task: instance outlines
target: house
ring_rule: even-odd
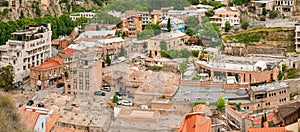
[[[31,25],[21,30],[16,31],[11,34],[11,38],[7,41],[5,45],[0,46],[0,61],[5,65],[0,65],[3,66],[10,65],[13,67],[14,81],[16,83],[21,82],[29,78],[30,72],[30,68],[33,67],[38,66],[51,57],[51,39],[52,33],[50,24],[42,24],[40,25]]]
[[[275,3],[274,10],[278,11],[280,13],[285,16],[293,16],[293,15],[296,11],[297,6],[299,6],[300,5],[299,2],[298,2],[295,0],[275,0]]]
[[[132,38],[136,38],[138,33],[142,31],[142,16],[140,16],[138,12],[135,10],[129,10],[125,11],[125,12],[121,14],[121,23],[123,30],[123,31],[128,32],[128,36]]]
[[[53,110],[51,110],[43,108],[27,106],[20,108],[17,112],[19,115],[20,119],[20,123],[25,126],[28,130],[32,131],[45,132],[51,132],[58,120],[60,116],[59,114],[53,114]]]
[[[62,61],[62,58],[59,56],[55,56],[45,61],[40,65],[35,67],[31,67],[30,70],[30,86],[33,87],[37,86],[39,89],[48,87],[49,86],[54,85],[61,81],[62,81],[62,77],[64,72]]]
[[[167,50],[171,50],[172,49],[177,50],[182,49],[185,47],[185,43],[188,42],[189,36],[184,33],[183,33],[179,31],[174,31],[172,32],[162,33],[156,36],[152,37],[149,39],[148,40],[148,52],[149,56],[153,57],[158,56],[160,56],[160,51],[161,51],[160,47],[160,43],[161,41],[165,41],[167,46]]]
[[[281,123],[285,125],[289,125],[294,123],[297,122],[300,117],[300,101],[293,101],[295,102],[291,102],[287,104],[284,104],[280,106],[277,108],[276,108],[278,112],[277,113],[282,121]]]
[[[89,19],[94,17],[96,13],[92,12],[78,12],[80,13],[75,13],[70,15],[70,17],[74,22],[77,18],[84,17]]]
[[[270,0],[263,0],[257,1],[251,0],[251,6],[254,10],[256,14],[262,14],[263,10],[264,7],[266,10],[273,10],[273,9],[275,2],[276,1]]]
[[[211,132],[211,128],[212,120],[210,118],[206,117],[204,113],[189,113],[191,114],[186,114],[184,118],[178,131],[179,132]]]
[[[215,23],[219,26],[223,28],[225,27],[225,23],[228,21],[230,24],[230,26],[239,25],[241,21],[240,20],[240,13],[238,9],[234,7],[223,7],[219,8],[215,10],[214,11],[214,16],[210,17],[210,22],[214,22]]]
[[[161,21],[159,25],[161,26],[161,30],[166,31],[168,31],[167,27],[168,21],[168,19],[170,19],[171,29],[172,31],[176,31],[177,30],[181,32],[184,32],[185,28],[185,24],[184,21],[174,17],[170,17],[167,19],[165,19]]]

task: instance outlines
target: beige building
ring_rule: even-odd
[[[161,52],[160,43],[161,41],[165,41],[167,46],[167,50],[176,49],[174,50],[179,50],[185,47],[185,43],[188,41],[189,37],[189,36],[184,33],[183,33],[179,31],[173,31],[175,32],[160,33],[162,34],[153,37],[148,40],[148,54],[152,57],[160,56],[160,50]]]
[[[30,71],[30,67],[33,67],[38,66],[44,62],[47,59],[51,57],[51,39],[52,33],[50,24],[42,24],[40,25],[31,25],[21,30],[16,31],[11,34],[11,39],[7,41],[5,45],[0,46],[0,61],[3,65],[1,66],[11,65],[13,66],[14,80],[14,82],[21,82],[27,79],[29,79]]]
[[[296,49],[295,49],[298,53],[300,51],[299,47],[300,49],[300,24],[296,24],[295,27],[296,27],[295,32],[295,45]]]
[[[296,2],[298,1],[294,0],[276,0],[275,3],[274,9],[279,12],[285,16],[292,16],[293,14],[296,10]]]
[[[219,26],[223,28],[225,27],[225,24],[227,21],[231,23],[230,24],[231,26],[235,25],[239,25],[240,23],[240,13],[238,9],[234,7],[221,7],[221,8],[214,10],[214,16],[210,17],[210,21],[213,22],[214,22]]]
[[[83,17],[88,18],[92,18],[96,15],[95,14],[94,12],[78,12],[80,13],[75,13],[70,15],[70,18],[74,21],[78,18]]]
[[[77,64],[74,64],[71,69],[72,69],[71,78],[70,78],[65,82],[67,82],[67,86],[65,89],[65,93],[69,93],[79,95],[93,95],[95,91],[101,90],[100,89],[102,85],[102,62],[98,57],[94,56],[87,56],[89,57],[80,58],[80,59]]]

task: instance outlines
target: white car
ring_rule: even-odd
[[[118,105],[131,106],[133,106],[133,102],[126,100],[121,100],[117,102]]]

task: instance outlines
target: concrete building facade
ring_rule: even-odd
[[[295,48],[297,49],[295,49],[298,53],[300,50],[300,23],[298,24],[296,24],[295,27],[296,27],[295,32]]]
[[[39,25],[31,25],[21,30],[16,31],[11,34],[11,39],[7,41],[5,45],[0,46],[0,60],[4,65],[2,66],[8,65],[12,65],[13,67],[14,78],[14,82],[21,82],[24,80],[28,79],[30,74],[30,68],[33,67],[37,66],[41,64],[47,59],[51,57],[51,39],[52,33],[50,24],[43,24]]]
[[[83,17],[88,18],[92,18],[96,15],[95,14],[94,12],[81,12],[73,14],[71,14],[70,17],[74,22],[77,18]]]
[[[230,24],[231,26],[235,25],[239,25],[240,23],[240,14],[239,10],[234,7],[221,7],[221,8],[214,10],[214,16],[210,17],[210,21],[213,22],[214,22],[219,26],[223,28],[225,27],[225,24],[227,21],[231,23]]]

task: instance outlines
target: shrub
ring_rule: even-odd
[[[247,21],[243,21],[241,25],[241,28],[246,29],[248,28],[249,24]]]

